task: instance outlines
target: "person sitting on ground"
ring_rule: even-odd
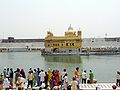
[[[78,90],[78,83],[75,78],[76,77],[73,77],[73,81],[71,83],[71,90]]]
[[[18,76],[16,84],[18,89],[19,90],[23,90],[23,83],[20,76],[19,78]]]

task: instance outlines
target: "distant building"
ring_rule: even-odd
[[[74,52],[78,52],[79,50],[79,53],[82,46],[82,44],[81,31],[77,31],[77,35],[75,30],[74,32],[73,29],[71,26],[71,24],[68,28],[68,31],[66,31],[64,36],[54,36],[52,32],[48,31],[50,32],[47,32],[47,36],[45,38],[45,51],[54,52],[69,52],[67,53]]]
[[[1,43],[25,43],[38,42],[44,42],[44,39],[14,39],[14,37],[8,37],[8,39],[2,39]]]
[[[35,50],[39,50],[44,48],[44,39],[16,39],[13,37],[8,37],[8,39],[1,39],[0,42],[0,50],[5,51],[22,51]]]

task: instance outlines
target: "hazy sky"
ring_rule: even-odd
[[[51,31],[56,35],[64,35],[64,32],[67,31],[69,25],[71,24],[73,28],[77,31],[80,28],[82,32],[82,37],[104,37],[106,32],[108,37],[112,37],[112,36],[116,37],[120,37],[120,0],[0,0],[0,39],[2,38],[6,38],[9,36],[13,36],[16,38],[44,38],[46,35],[47,31]]]

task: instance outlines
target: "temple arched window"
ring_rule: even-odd
[[[66,43],[66,46],[68,46],[68,43]]]
[[[72,43],[72,46],[74,46],[74,43]]]

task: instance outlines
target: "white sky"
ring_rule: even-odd
[[[82,32],[82,37],[105,37],[106,32],[108,37],[120,37],[120,0],[0,0],[0,39],[2,38],[6,38],[9,36],[13,36],[16,38],[44,38],[46,35],[47,31],[51,31],[56,35],[60,35],[58,36],[64,35],[64,32],[67,31],[68,26],[71,24],[73,28],[77,31],[80,28]]]

